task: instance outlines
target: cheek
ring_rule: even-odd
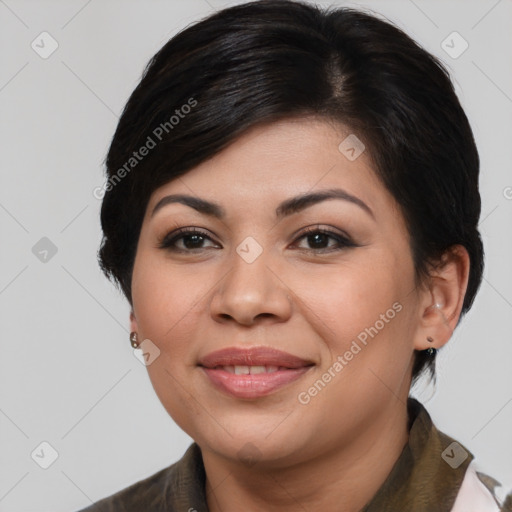
[[[191,398],[189,378],[187,372],[190,366],[196,364],[190,349],[190,341],[194,336],[194,326],[198,326],[199,306],[200,298],[205,295],[207,282],[202,285],[198,279],[183,269],[170,269],[168,262],[158,261],[142,251],[137,257],[134,267],[132,281],[132,293],[134,310],[137,320],[137,326],[142,339],[149,339],[158,347],[159,355],[146,367],[154,390],[160,401],[174,421],[187,433],[193,433],[194,419],[204,413],[198,403]]]
[[[351,409],[373,396],[377,410],[380,402],[386,400],[390,392],[400,396],[412,353],[411,336],[414,319],[414,276],[412,262],[399,260],[393,253],[381,251],[378,256],[374,254],[365,261],[360,261],[330,269],[318,270],[313,279],[303,280],[300,290],[302,301],[307,305],[301,312],[309,324],[316,326],[317,333],[322,341],[322,369],[309,385],[315,385],[317,378],[329,380],[328,388],[314,399],[317,413],[322,416],[324,409],[331,410],[333,405]]]
[[[183,347],[186,343],[189,331],[197,320],[198,310],[198,305],[202,296],[206,293],[208,283],[202,283],[195,277],[190,269],[172,267],[166,260],[147,257],[143,252],[135,262],[132,281],[132,288],[133,304],[139,331],[143,339],[147,338],[154,342],[163,353],[171,351],[183,361]]]
[[[413,285],[412,276],[407,268],[399,272],[395,259],[389,255],[380,254],[378,258],[373,256],[342,265],[323,266],[308,274],[307,279],[296,274],[288,276],[287,282],[300,300],[295,303],[301,308],[301,313],[318,331],[322,339],[328,342],[332,352],[343,353],[352,340],[359,336],[364,342],[365,334],[367,338],[376,333],[375,328],[379,334],[396,332],[402,324],[408,293]]]
[[[387,268],[380,269],[374,266],[372,271],[355,267],[327,274],[324,285],[317,279],[310,283],[309,287],[302,285],[301,296],[306,305],[302,312],[309,324],[318,326],[317,332],[322,341],[322,369],[304,386],[302,398],[311,400],[307,410],[313,413],[311,417],[324,417],[329,410],[326,420],[336,425],[343,421],[346,411],[350,410],[356,424],[358,416],[363,422],[364,408],[377,410],[393,396],[401,396],[412,353],[410,334],[413,326],[413,296],[410,292],[410,284],[405,282],[408,278],[405,270],[401,275],[401,279],[397,279],[397,272]],[[328,383],[324,387],[318,380]],[[361,410],[360,404],[367,404]]]

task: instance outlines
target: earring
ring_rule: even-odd
[[[132,347],[136,349],[137,348],[139,348],[139,344],[140,345],[137,338],[137,332],[131,332],[130,335],[130,339]]]
[[[428,354],[427,355],[431,357],[435,355],[436,353],[436,349],[432,347],[430,347],[424,351]],[[428,336],[427,339],[428,342],[431,343],[435,340],[430,336]]]

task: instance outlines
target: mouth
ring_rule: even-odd
[[[215,388],[226,394],[239,398],[256,398],[268,395],[288,384],[297,380],[313,367],[314,363],[291,354],[267,347],[257,347],[241,349],[234,347],[213,352],[201,359],[198,365],[203,371]]]
[[[219,367],[257,367],[293,369],[302,368],[306,366],[312,366],[313,362],[279,350],[268,347],[260,347],[240,348],[232,347],[212,352],[205,356],[199,360],[199,365],[208,368],[213,369]]]

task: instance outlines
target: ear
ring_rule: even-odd
[[[130,332],[138,332],[138,328],[137,321],[134,314],[133,309],[130,313]]]
[[[419,350],[424,350],[430,347],[439,349],[450,339],[459,319],[463,304],[468,282],[470,262],[467,250],[462,245],[454,245],[444,254],[439,264],[432,268],[428,282],[420,297],[419,322],[414,338],[414,349]],[[430,343],[427,338],[434,340]]]

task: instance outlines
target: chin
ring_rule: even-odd
[[[280,463],[286,465],[294,462],[298,462],[301,457],[305,455],[305,451],[313,447],[314,434],[308,435],[303,423],[299,426],[291,422],[286,426],[286,414],[266,419],[257,421],[254,416],[245,420],[238,417],[237,421],[229,422],[223,417],[219,422],[225,427],[226,431],[217,424],[215,429],[211,428],[203,432],[196,432],[193,437],[202,449],[211,451],[234,462],[241,462],[248,465],[253,465],[257,463],[274,466]]]

